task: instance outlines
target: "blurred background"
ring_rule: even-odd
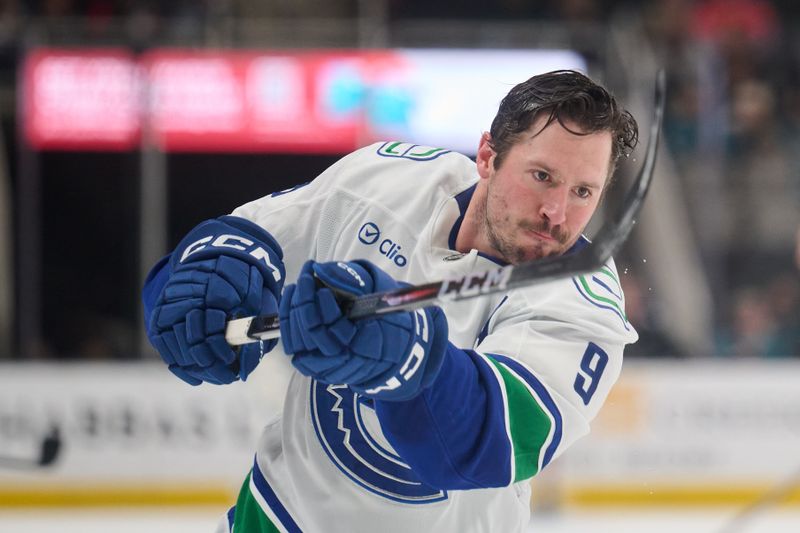
[[[638,171],[650,123],[655,72],[667,69],[668,101],[655,182],[630,240],[617,259],[629,317],[641,339],[626,350],[626,368],[591,434],[534,481],[534,529],[553,531],[657,531],[800,531],[800,201],[800,3],[784,0],[522,0],[421,2],[417,0],[172,0],[1,0],[0,5],[0,531],[74,524],[74,531],[93,531],[93,516],[103,523],[118,516],[137,530],[210,531],[216,514],[230,504],[249,465],[259,429],[279,409],[279,387],[271,387],[268,363],[247,385],[191,389],[170,377],[144,339],[138,293],[148,268],[200,220],[225,214],[244,202],[309,181],[344,154],[373,141],[394,139],[448,148],[472,155],[502,96],[515,84],[547,69],[576,68],[603,82],[639,120],[643,146],[619,167],[619,182],[604,209],[613,213],[625,186]],[[181,511],[171,523],[163,513],[175,507]]]

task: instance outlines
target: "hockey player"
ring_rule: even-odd
[[[481,136],[475,161],[447,150],[397,142],[375,143],[346,156],[308,184],[269,195],[237,208],[232,215],[200,223],[150,273],[143,291],[148,336],[173,373],[190,384],[224,384],[248,377],[266,351],[273,357],[290,357],[296,371],[288,387],[281,419],[263,429],[253,467],[222,529],[240,532],[293,531],[321,532],[524,531],[529,521],[529,480],[586,433],[620,372],[624,345],[638,338],[625,316],[623,297],[613,260],[598,272],[437,307],[352,321],[343,316],[335,299],[340,292],[355,295],[392,289],[404,282],[419,283],[575,251],[588,243],[582,234],[608,186],[617,163],[637,143],[637,124],[609,93],[579,72],[559,71],[533,77],[513,88],[502,102],[490,130]],[[225,322],[233,317],[280,313],[281,339],[232,349],[224,340]]]

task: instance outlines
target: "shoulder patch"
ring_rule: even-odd
[[[419,161],[428,161],[450,152],[450,150],[395,141],[385,143],[379,147],[376,153],[380,156],[387,157],[402,158]]]
[[[630,327],[625,311],[623,295],[620,283],[614,272],[606,266],[600,270],[586,275],[577,276],[571,279],[579,294],[592,305],[612,312],[619,317],[625,329],[629,331]]]

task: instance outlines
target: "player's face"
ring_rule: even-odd
[[[481,238],[491,247],[490,252],[512,264],[564,253],[576,242],[598,206],[610,169],[612,142],[611,133],[607,131],[584,135],[573,134],[556,121],[540,131],[547,117],[539,117],[517,143],[512,146],[498,167],[494,165],[496,154],[488,145],[489,136],[486,132],[481,140],[477,159],[479,173],[486,181],[487,193],[479,216]],[[569,129],[580,131],[574,124],[566,123]]]

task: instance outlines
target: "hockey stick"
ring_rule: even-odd
[[[744,531],[748,524],[761,515],[780,504],[791,496],[800,488],[800,467],[790,473],[791,474],[767,490],[756,499],[743,507],[724,524],[716,533],[739,533]]]
[[[62,441],[61,442],[60,432],[57,426],[52,426],[48,432],[42,439],[38,447],[39,448],[37,457],[32,458],[0,456],[0,468],[17,469],[31,469],[50,466],[54,463],[60,454]]]
[[[569,277],[598,270],[623,244],[631,231],[652,181],[665,102],[665,74],[660,70],[656,79],[654,115],[643,165],[616,218],[608,222],[598,231],[593,243],[574,254],[501,267],[482,272],[446,279],[441,281],[407,287],[385,292],[368,294],[341,302],[342,311],[352,320],[396,311],[413,309],[434,305],[438,302],[456,301],[560,278]],[[228,343],[234,346],[280,337],[278,315],[263,315],[231,320],[227,324],[225,337]]]

